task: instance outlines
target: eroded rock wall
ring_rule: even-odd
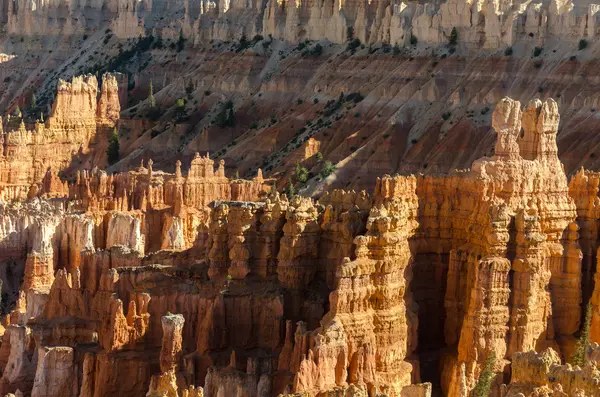
[[[346,1],[336,0],[287,2],[275,0],[263,0],[247,3],[237,0],[215,1],[182,1],[171,4],[167,2],[146,0],[141,2],[106,0],[83,4],[76,3],[60,8],[58,3],[53,2],[38,4],[21,0],[7,3],[0,11],[0,18],[5,21],[9,34],[35,36],[77,35],[102,30],[108,26],[121,38],[134,38],[154,30],[169,38],[176,38],[181,34],[197,43],[219,40],[239,39],[244,34],[249,38],[260,34],[294,42],[309,40],[328,40],[335,43],[344,43],[350,38],[357,38],[364,42],[410,43],[412,35],[425,43],[439,44],[448,43],[453,28],[457,29],[461,42],[470,47],[499,48],[512,45],[516,40],[532,38],[541,42],[554,37],[575,42],[584,37],[592,39],[597,36],[598,5],[580,1],[562,1],[524,3],[492,1],[488,3],[457,0],[426,2],[360,1]]]
[[[498,137],[494,155],[474,161],[472,168],[443,176],[384,176],[376,180],[373,193],[335,190],[318,199],[282,195],[274,190],[258,199],[265,187],[261,173],[252,181],[227,180],[222,162],[216,170],[210,157],[195,156],[185,177],[178,162],[174,175],[153,169],[151,161],[130,172],[110,175],[100,171],[80,172],[66,190],[60,184],[62,199],[15,202],[3,208],[7,257],[24,260],[24,283],[16,286],[17,301],[0,349],[0,363],[5,369],[0,380],[0,394],[18,390],[37,395],[127,396],[276,396],[280,394],[319,396],[428,396],[441,392],[448,396],[469,397],[488,359],[495,355],[493,393],[508,396],[550,390],[568,395],[594,396],[598,368],[595,344],[591,347],[583,369],[560,365],[572,355],[583,324],[584,305],[592,305],[590,340],[598,343],[600,318],[597,255],[597,175],[582,170],[569,183],[557,154],[558,105],[552,100],[533,100],[525,106],[507,97],[495,108],[492,121]],[[503,387],[503,374],[512,376],[511,383]]]

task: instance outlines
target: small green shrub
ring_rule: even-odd
[[[298,163],[296,163],[295,171],[294,174],[297,181],[301,183],[305,183],[308,179],[308,170],[304,167],[303,167]]]

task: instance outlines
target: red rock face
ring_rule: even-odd
[[[599,175],[581,170],[569,183],[557,154],[556,137],[559,119],[557,102],[533,100],[523,108],[519,102],[505,97],[491,116],[498,137],[494,156],[477,159],[470,169],[443,176],[384,176],[376,179],[373,193],[335,190],[315,199],[266,192],[261,172],[252,181],[226,179],[223,164],[197,154],[186,173],[178,161],[174,174],[154,170],[152,160],[131,171],[109,175],[100,170],[80,171],[70,184],[50,176],[30,201],[1,205],[2,261],[15,260],[14,275],[0,274],[16,305],[5,321],[6,329],[0,350],[0,394],[19,391],[31,396],[277,396],[281,394],[317,396],[470,396],[489,358],[495,355],[493,393],[504,396],[535,395],[551,391],[562,396],[595,396],[600,378],[596,344],[586,349],[583,369],[562,365],[578,348],[577,339],[589,323],[590,343],[600,339],[600,272],[596,271]],[[95,114],[112,121],[110,106],[89,104]],[[589,320],[583,321],[588,301],[592,311]],[[74,91],[86,93],[89,85]]]
[[[40,191],[47,197],[63,197],[66,193],[66,185],[56,177],[57,173],[67,169],[76,158],[91,164],[105,165],[104,158],[97,155],[105,151],[108,135],[116,125],[121,107],[118,96],[119,89],[116,82],[115,76],[108,74],[103,76],[101,92],[98,96],[98,81],[94,75],[74,77],[72,82],[59,81],[57,92],[50,117],[44,122],[37,121],[32,127],[6,118],[2,123],[6,132],[2,139],[4,148],[0,161],[0,195],[5,199],[24,199]]]

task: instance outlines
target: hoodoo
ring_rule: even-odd
[[[497,136],[493,155],[475,160],[471,168],[446,175],[386,175],[376,179],[372,193],[340,190],[327,191],[316,200],[296,195],[289,197],[270,188],[261,173],[252,180],[226,178],[223,161],[216,167],[210,156],[195,155],[188,168],[178,161],[173,174],[154,169],[152,160],[131,171],[111,174],[96,169],[77,171],[73,180],[45,179],[7,158],[2,161],[2,175],[20,175],[17,179],[2,182],[5,201],[0,205],[3,307],[11,312],[3,318],[4,333],[0,347],[0,394],[62,397],[143,396],[336,396],[471,397],[489,369],[493,396],[599,396],[600,384],[600,269],[597,265],[600,173],[581,170],[568,181],[556,147],[559,116],[557,101],[534,99],[524,106],[518,101],[504,97],[493,111],[492,124]],[[19,134],[44,137],[43,149],[75,122],[91,126],[84,140],[87,146],[101,126],[113,124],[117,87],[105,78],[99,104],[81,99],[96,89],[95,77],[62,84],[48,128],[58,128],[52,136],[41,130]],[[76,122],[60,115],[63,106],[82,108]],[[581,352],[581,362],[575,367],[570,359]],[[38,143],[21,143],[29,149]],[[30,161],[22,151],[19,160]]]

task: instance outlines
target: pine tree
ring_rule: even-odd
[[[180,34],[177,43],[177,51],[180,52],[184,49],[186,40],[183,34],[183,30],[180,30]]]
[[[347,41],[349,42],[353,40],[354,38],[354,27],[352,26],[348,26],[346,30]]]
[[[493,370],[496,359],[495,353],[492,354],[486,361],[483,369],[479,377],[476,385],[473,391],[472,397],[489,397],[491,394],[492,381],[493,381],[495,375]]]
[[[591,326],[592,308],[591,304],[588,303],[583,327],[581,331],[580,336],[577,343],[575,351],[570,361],[572,365],[583,367],[585,360],[585,355],[587,347],[589,343],[589,335]]]
[[[235,175],[235,179],[237,179],[235,180],[240,179],[239,170],[236,170]]]
[[[16,109],[15,107],[14,115],[17,117],[21,117],[22,115],[21,111],[19,106],[17,105]]]
[[[31,109],[35,109],[37,106],[37,100],[35,94],[32,94],[30,103],[30,107]]]
[[[288,181],[288,185],[286,191],[286,195],[290,200],[296,194],[294,186],[290,178]]]
[[[221,128],[230,127],[234,127],[236,122],[235,118],[235,114],[232,101],[228,100],[227,102],[223,103],[213,122]]]
[[[119,153],[120,149],[118,133],[115,127],[109,141],[109,145],[107,151],[107,160],[109,165],[114,164],[119,161],[120,157]]]
[[[156,106],[155,97],[154,99],[153,90],[153,85],[151,80],[149,88],[149,93],[148,98],[149,104],[151,108],[155,108]]]
[[[411,33],[410,38],[410,44],[414,46],[416,46],[418,42],[418,38]]]
[[[458,35],[457,31],[455,27],[453,27],[449,39],[449,44],[452,45],[456,45],[458,40]]]

